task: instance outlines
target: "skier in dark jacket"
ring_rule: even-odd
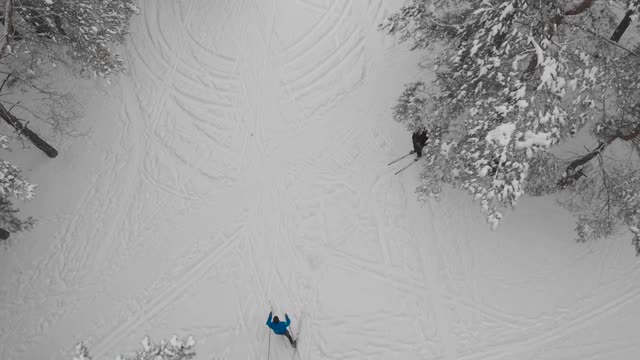
[[[272,318],[272,312],[270,312],[268,319],[266,323],[274,332],[279,335],[283,335],[287,337],[293,347],[296,348],[296,341],[292,337],[290,333],[287,328],[291,322],[287,314],[285,312],[285,318],[286,322],[280,322],[279,318],[276,316]]]
[[[424,146],[425,146],[428,139],[427,130],[424,128],[415,131],[412,136],[412,140],[414,149],[413,152],[415,152],[418,158],[422,157],[422,150]]]

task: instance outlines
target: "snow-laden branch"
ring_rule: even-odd
[[[142,349],[137,350],[134,355],[121,355],[117,356],[116,360],[185,360],[192,359],[196,354],[194,349],[195,341],[191,336],[184,340],[179,339],[175,334],[169,341],[162,340],[159,344],[152,343],[147,336],[141,342]],[[78,343],[75,348],[75,355],[72,360],[94,360],[84,343]]]
[[[528,40],[534,47],[537,58],[537,65],[540,65],[544,63],[544,52],[543,50],[535,39],[530,33],[528,36]]]

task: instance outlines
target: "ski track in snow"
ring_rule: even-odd
[[[640,354],[631,330],[640,318],[639,268],[626,244],[602,242],[590,246],[573,244],[567,215],[546,223],[537,208],[523,206],[498,233],[489,233],[475,205],[459,194],[420,205],[415,200],[417,165],[396,177],[393,172],[407,162],[385,165],[410,149],[409,134],[390,121],[390,109],[405,83],[415,78],[419,59],[375,28],[401,2],[297,0],[283,1],[165,1],[143,0],[125,51],[130,70],[96,105],[96,137],[69,150],[70,175],[60,171],[46,182],[74,185],[73,197],[51,189],[39,201],[50,204],[44,223],[2,253],[5,270],[1,279],[0,359],[69,359],[74,343],[84,339],[97,360],[134,349],[145,334],[157,340],[175,333],[196,337],[198,359],[266,359],[268,333],[264,323],[271,304],[278,315],[287,312],[292,316],[294,333],[300,332],[301,359],[585,359],[592,358],[625,359]],[[271,335],[271,358],[278,359],[293,355],[286,342]],[[612,329],[616,336],[597,335],[601,328]]]

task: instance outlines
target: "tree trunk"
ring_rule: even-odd
[[[0,240],[7,240],[9,238],[10,234],[9,232],[4,229],[0,228]]]
[[[630,10],[628,11],[627,11],[624,17],[617,27],[612,35],[610,40],[616,42],[618,42],[623,34],[631,23],[631,17],[634,13],[634,11]]]
[[[14,128],[21,134],[25,136],[37,147],[41,150],[48,156],[51,158],[55,158],[58,154],[58,151],[41,138],[35,133],[22,124],[19,119],[18,119],[5,108],[3,104],[0,103],[0,116],[3,119]]]
[[[611,41],[618,42],[630,24],[632,20],[631,17],[636,13],[632,10],[630,10],[626,12],[624,17],[615,30],[610,39]],[[640,0],[636,0],[633,5],[636,6],[640,4]]]

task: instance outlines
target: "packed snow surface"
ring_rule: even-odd
[[[387,167],[387,163],[411,150],[410,134],[391,120],[391,108],[406,82],[417,79],[421,57],[375,29],[378,23],[402,4],[398,1],[279,1],[143,0],[124,54],[131,71],[108,87],[94,83],[77,85],[75,91],[88,106],[84,119],[76,125],[82,135],[57,142],[61,155],[52,161],[31,150],[19,164],[39,187],[39,194],[24,209],[41,220],[33,231],[18,235],[0,254],[0,359],[71,359],[75,344],[83,339],[96,359],[109,359],[138,347],[146,334],[153,340],[193,334],[199,359],[268,359],[269,340],[272,359],[290,359],[293,353],[283,339],[270,335],[265,324],[271,303],[277,315],[291,314],[294,334],[300,331],[299,347],[301,359],[583,360],[590,359],[627,360],[640,358],[637,330],[640,319],[640,266],[627,237],[576,245],[572,217],[548,199],[523,200],[517,212],[506,214],[502,227],[491,233],[476,205],[463,193],[448,193],[439,201],[415,202],[418,164],[395,177],[392,173],[411,159]],[[502,127],[491,140],[508,143],[512,129]],[[524,138],[536,146],[545,143],[538,135]]]

